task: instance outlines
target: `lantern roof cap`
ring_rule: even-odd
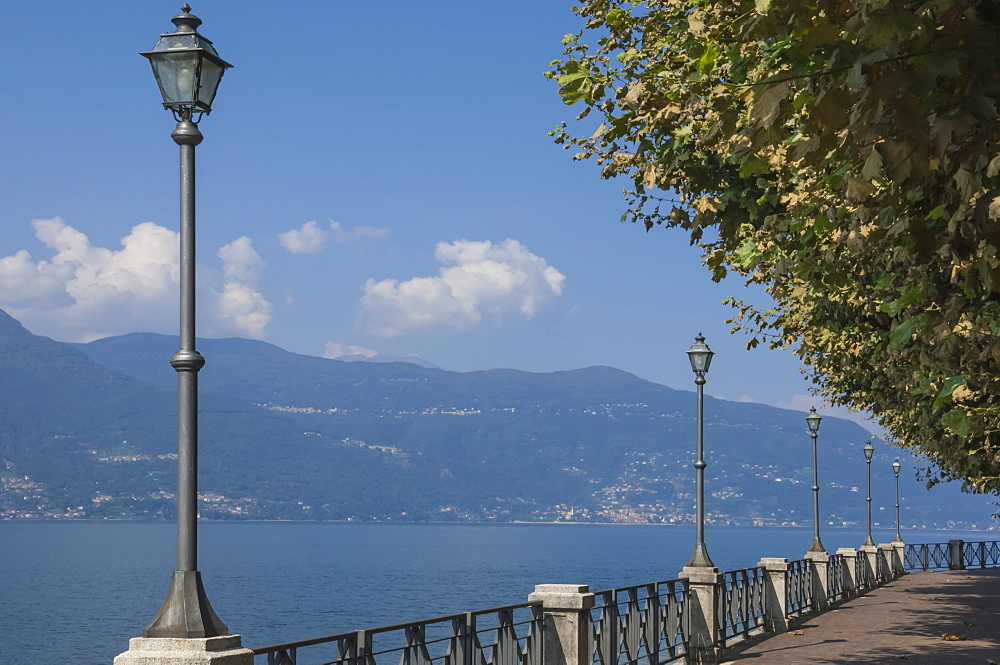
[[[187,3],[182,4],[182,13],[176,16],[171,19],[172,23],[176,26],[177,32],[196,32],[198,27],[204,22],[200,18],[190,13],[192,7]]]

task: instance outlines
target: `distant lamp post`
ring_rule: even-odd
[[[163,34],[152,50],[140,54],[149,59],[163,99],[163,106],[172,112],[177,124],[170,137],[180,146],[180,348],[169,361],[178,374],[178,420],[177,565],[167,597],[157,617],[143,631],[143,637],[203,638],[227,635],[229,631],[212,609],[206,596],[197,566],[197,374],[206,361],[195,349],[195,148],[203,139],[196,123],[209,112],[224,71],[231,66],[220,58],[211,42],[196,32],[202,21],[190,13],[190,6],[184,3],[181,14],[171,19],[177,29],[173,33]]]
[[[900,527],[900,515],[899,510],[900,506],[899,497],[899,474],[901,467],[901,465],[898,458],[893,462],[892,467],[895,478],[895,493],[896,499],[895,503],[896,521],[896,534],[892,544],[901,544],[905,541],[901,538]]]
[[[812,442],[813,468],[813,484],[812,488],[813,494],[814,520],[814,540],[808,552],[820,552],[825,553],[825,548],[821,542],[820,535],[819,495],[818,474],[817,441],[822,418],[817,413],[813,406],[805,419],[807,423]]]
[[[863,546],[874,547],[875,544],[872,538],[871,485],[871,465],[873,454],[875,449],[870,440],[866,442],[863,449],[867,465],[867,536]]]
[[[704,470],[707,465],[704,460],[704,386],[706,382],[705,375],[708,371],[714,354],[705,342],[704,336],[699,332],[695,342],[686,353],[688,354],[692,369],[696,375],[697,395],[697,458],[694,466],[696,470],[696,508],[697,512],[696,523],[696,542],[692,556],[687,567],[715,567],[708,554],[704,540],[705,513],[704,508]]]

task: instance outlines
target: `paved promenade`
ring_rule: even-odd
[[[909,665],[986,665],[995,661],[1000,665],[1000,569],[912,573],[858,598],[850,600],[825,613],[801,618],[784,634],[768,635],[734,647],[726,653],[725,662],[752,665],[905,663]],[[946,635],[962,639],[941,639]]]

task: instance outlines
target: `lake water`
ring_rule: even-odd
[[[241,634],[247,647],[526,601],[536,583],[590,584],[592,591],[674,578],[692,553],[694,528],[654,526],[574,525],[451,525],[265,523],[206,523],[199,526],[199,565],[210,602],[231,631]],[[0,522],[0,662],[108,665],[153,618],[164,600],[175,562],[175,526],[167,523],[98,522],[92,523]],[[707,528],[707,550],[721,571],[753,566],[763,555],[800,559],[813,540],[811,529]],[[952,538],[993,540],[997,533],[924,531],[903,533],[909,542],[942,542]],[[822,536],[828,551],[861,545],[865,534],[858,530],[828,529]],[[894,532],[875,531],[876,542],[889,542]]]

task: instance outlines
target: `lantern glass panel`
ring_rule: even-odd
[[[166,52],[159,52],[150,57],[150,61],[159,86],[165,104],[192,103],[196,98],[198,82],[197,77],[200,56],[199,52],[181,51],[176,53]]]
[[[197,101],[203,106],[210,109],[218,89],[221,78],[224,72],[224,67],[207,57],[202,58],[201,73],[201,82]]]

